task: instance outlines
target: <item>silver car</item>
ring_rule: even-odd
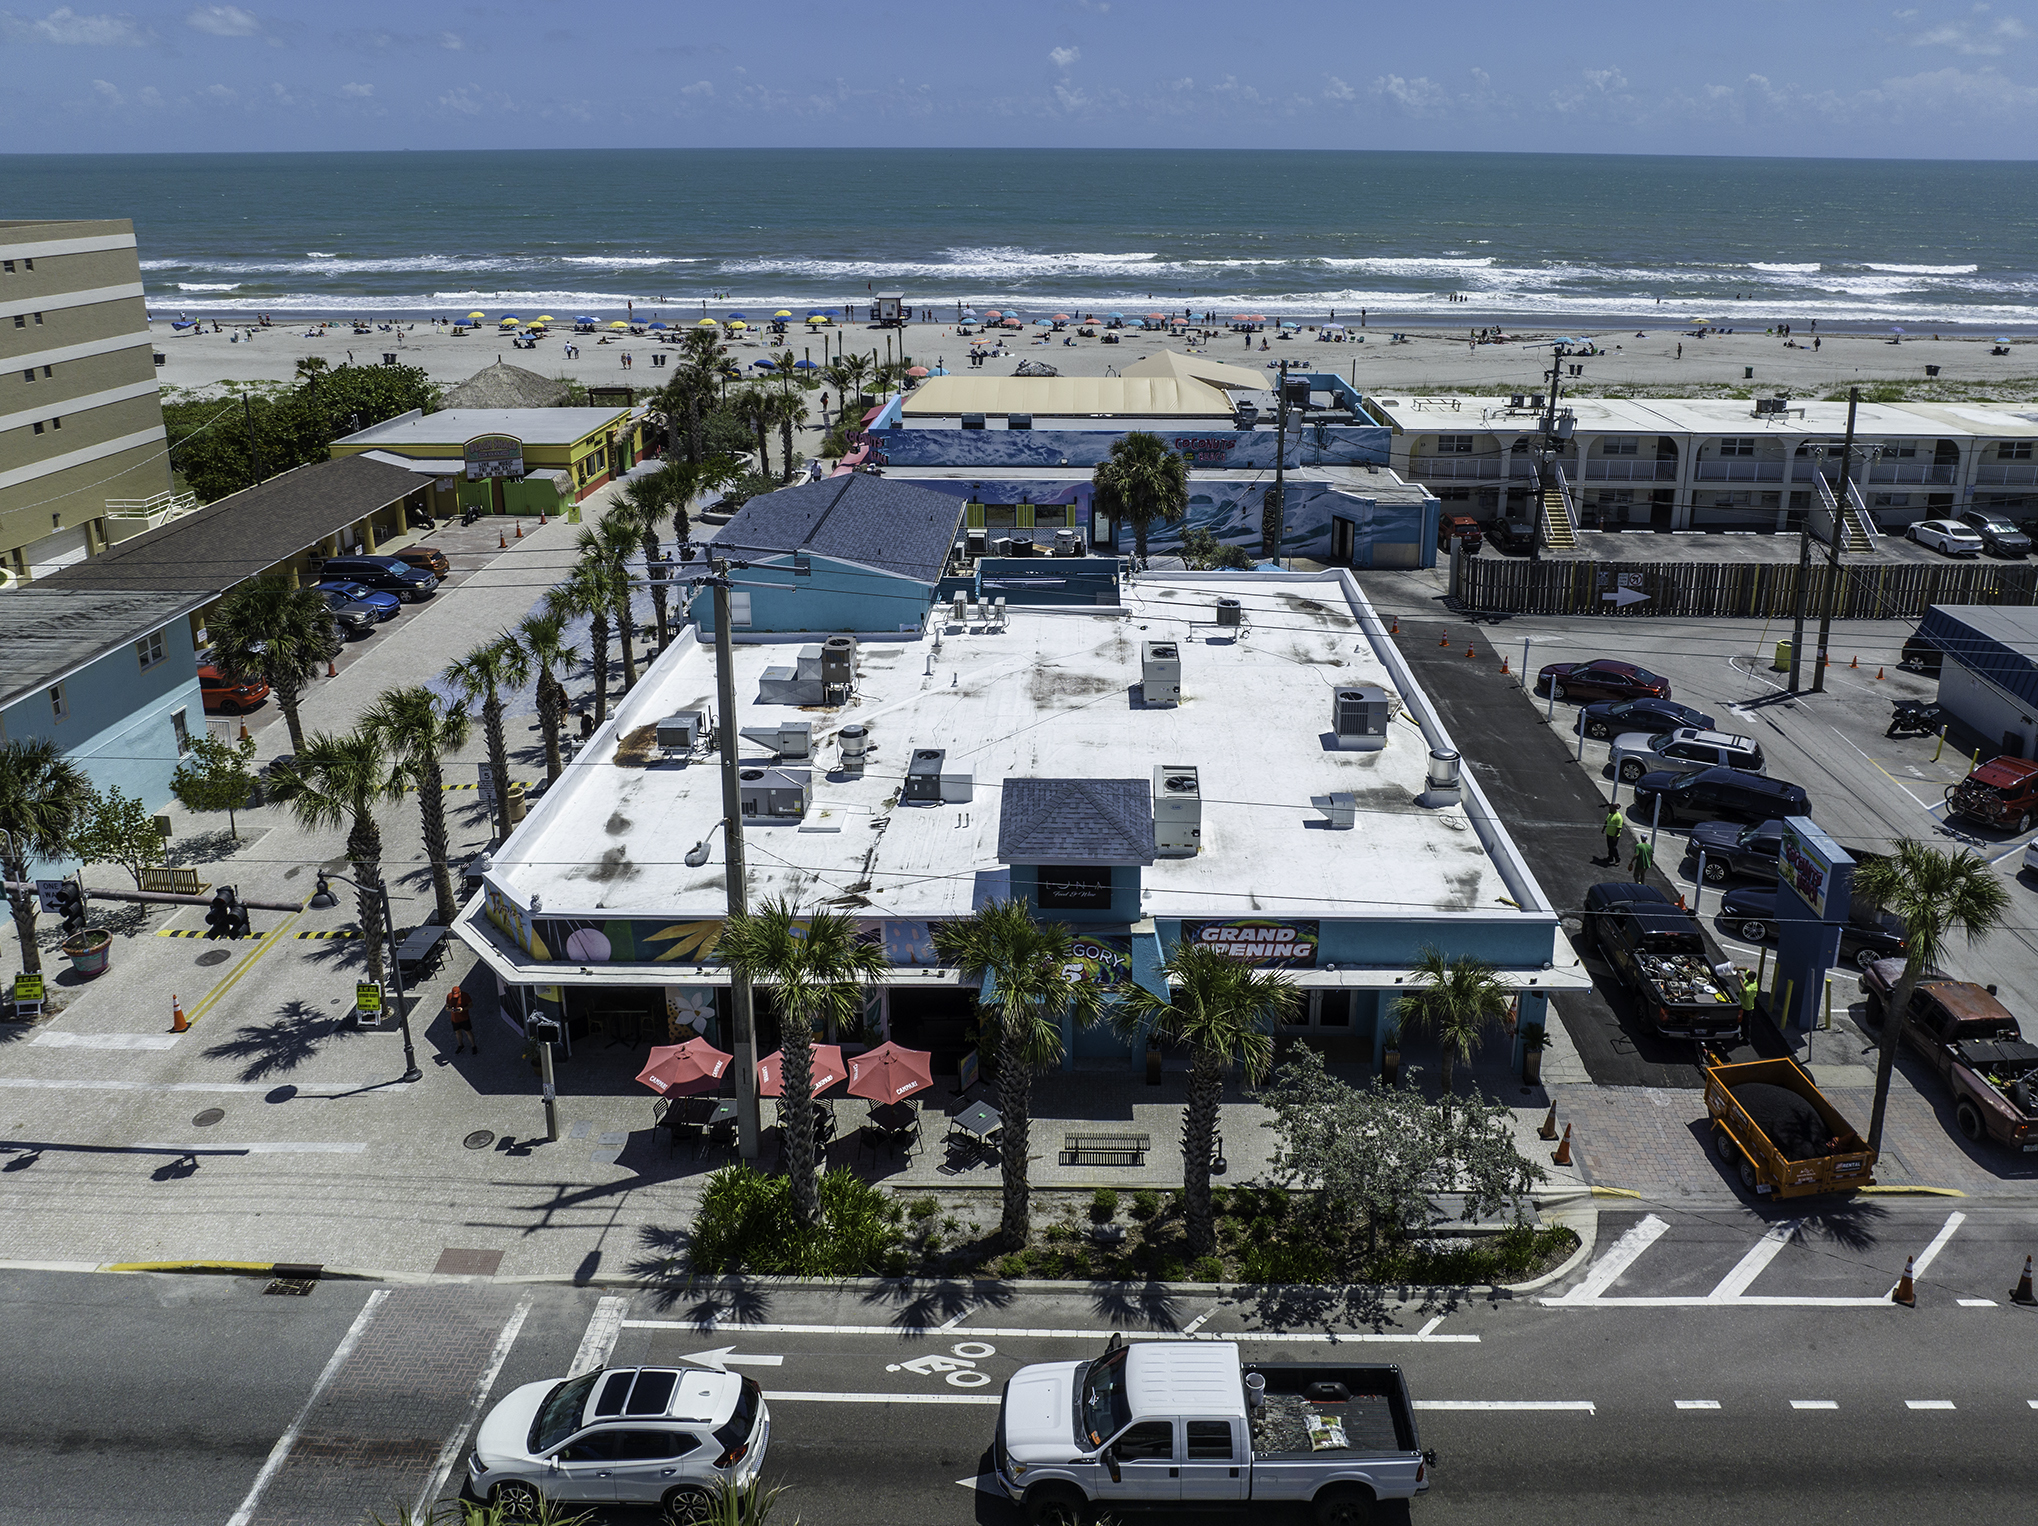
[[[1685,726],[1659,734],[1633,733],[1622,735],[1613,743],[1613,756],[1619,760],[1619,779],[1631,783],[1652,770],[1693,773],[1720,765],[1760,774],[1765,760],[1759,744],[1746,736]]]
[[[468,1466],[469,1488],[514,1518],[535,1516],[544,1501],[572,1508],[611,1503],[654,1507],[674,1526],[704,1520],[719,1487],[742,1487],[759,1473],[767,1449],[771,1419],[760,1388],[753,1379],[701,1368],[609,1368],[571,1379],[522,1385],[505,1397],[482,1422]]]

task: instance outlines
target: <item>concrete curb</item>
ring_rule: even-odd
[[[1580,1244],[1576,1252],[1561,1265],[1540,1277],[1521,1284],[1508,1285],[1508,1291],[1519,1293],[1533,1292],[1565,1278],[1588,1260],[1595,1248],[1598,1214],[1597,1209],[1582,1209],[1574,1211],[1562,1211],[1560,1216],[1552,1216],[1550,1221],[1570,1228],[1579,1236]]]

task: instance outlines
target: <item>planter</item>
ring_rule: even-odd
[[[104,972],[108,966],[112,939],[110,934],[97,930],[89,930],[69,938],[62,946],[62,951],[71,961],[74,972],[82,978],[92,978]]]
[[[1401,1061],[1401,1056],[1398,1047],[1388,1047],[1383,1051],[1382,1074],[1383,1083],[1388,1086],[1397,1085]]]
[[[1525,1048],[1523,1053],[1521,1077],[1524,1085],[1533,1087],[1540,1083],[1540,1066],[1542,1050],[1540,1046]]]

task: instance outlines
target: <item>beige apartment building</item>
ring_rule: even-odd
[[[181,507],[171,495],[172,482],[133,224],[129,220],[0,221],[0,585],[35,580],[100,552],[111,538],[138,532]]]

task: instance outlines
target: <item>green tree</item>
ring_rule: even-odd
[[[775,395],[768,389],[756,386],[746,386],[732,396],[729,405],[733,411],[753,433],[757,456],[757,472],[768,477],[769,471],[767,448],[768,432],[775,421]]]
[[[1098,512],[1125,519],[1134,527],[1135,553],[1142,563],[1146,560],[1148,529],[1155,522],[1178,524],[1186,517],[1188,502],[1187,461],[1155,433],[1131,430],[1114,441],[1107,456],[1093,471],[1093,508]]]
[[[450,927],[459,909],[450,872],[442,759],[466,744],[472,726],[465,708],[446,706],[434,692],[420,685],[385,691],[363,718],[361,725],[378,739],[417,794],[423,842],[432,876],[439,926]]]
[[[780,389],[772,398],[770,412],[772,420],[779,429],[781,444],[781,483],[788,483],[792,479],[796,458],[794,438],[795,430],[806,426],[806,405],[802,395],[789,389]]]
[[[659,525],[668,506],[672,486],[668,473],[662,470],[630,480],[624,491],[625,504],[635,521],[639,545],[645,559],[653,605],[654,623],[659,652],[665,650],[670,642],[667,577],[658,536]]]
[[[250,388],[247,402],[216,397],[176,402],[164,409],[173,462],[193,492],[209,503],[254,482],[249,447],[251,429],[264,475],[268,478],[295,467],[327,459],[330,440],[414,410],[429,411],[437,407],[438,390],[419,366],[349,365],[331,366],[320,357],[306,357],[297,363],[298,386]]]
[[[545,597],[548,611],[568,620],[585,616],[590,622],[589,637],[592,675],[594,686],[594,722],[599,726],[607,718],[608,700],[610,623],[613,601],[611,571],[604,561],[582,555],[567,574]]]
[[[576,550],[583,560],[593,561],[601,569],[604,582],[609,591],[612,625],[619,639],[624,668],[624,690],[634,689],[637,679],[634,651],[635,626],[629,560],[637,552],[640,535],[638,520],[627,504],[619,504],[607,511],[593,527],[584,527],[576,538]]]
[[[382,837],[375,813],[383,804],[403,799],[406,776],[394,764],[379,734],[366,726],[345,734],[313,733],[293,757],[270,768],[271,792],[307,830],[322,831],[347,826],[346,853],[356,890],[361,939],[371,981],[385,980],[384,938],[386,932],[377,888],[381,881]]]
[[[725,489],[743,475],[741,458],[727,454],[717,454],[697,463],[668,460],[661,473],[668,481],[666,501],[671,513],[675,540],[684,543],[691,539],[690,512],[694,503],[705,494]]]
[[[310,588],[293,589],[280,579],[267,577],[236,585],[214,608],[206,623],[213,665],[226,677],[237,682],[260,681],[269,684],[283,712],[293,748],[304,747],[299,708],[304,687],[339,652],[341,640],[325,596]]]
[[[566,617],[548,600],[545,607],[520,621],[514,633],[537,670],[537,703],[546,754],[548,781],[556,781],[563,770],[560,739],[568,705],[567,689],[557,675],[579,656],[576,648],[566,640]]]
[[[35,933],[38,904],[33,887],[26,884],[31,860],[55,860],[68,855],[71,838],[92,810],[96,795],[85,773],[47,738],[31,738],[0,743],[0,857],[9,886],[8,895],[21,947],[22,969],[33,974],[42,970]]]
[[[2002,923],[2009,906],[2008,893],[1986,860],[1967,850],[1950,855],[1908,838],[1899,838],[1886,856],[1869,859],[1854,871],[1853,895],[1899,917],[1904,929],[1905,964],[1886,1009],[1880,1031],[1876,1083],[1868,1141],[1870,1150],[1879,1150],[1896,1054],[1908,1022],[1910,999],[1921,976],[1935,967],[1956,934],[1977,945]]]
[[[1187,567],[1193,570],[1250,570],[1254,564],[1250,555],[1244,548],[1223,543],[1209,528],[1200,525],[1187,527],[1181,535],[1181,554]]]
[[[785,1158],[795,1216],[803,1226],[818,1222],[820,1212],[815,1155],[815,1127],[812,1070],[814,1034],[826,1032],[831,1022],[838,1030],[859,1026],[869,990],[888,968],[882,946],[861,941],[855,919],[840,913],[820,911],[804,914],[788,899],[771,899],[757,912],[730,917],[723,926],[716,949],[730,965],[773,990],[780,1010]]]
[[[656,407],[677,424],[672,433],[682,442],[686,460],[691,463],[706,461],[711,451],[706,420],[720,396],[722,369],[717,332],[697,329],[687,332],[674,359],[673,376],[656,396]]]
[[[173,776],[170,787],[174,797],[188,809],[203,813],[224,810],[229,814],[230,834],[238,841],[236,812],[247,805],[256,784],[256,775],[247,767],[258,746],[251,736],[231,742],[206,734],[193,738],[190,749]]]
[[[978,1012],[987,1038],[994,1046],[1000,1102],[1003,1209],[1000,1238],[1010,1250],[1022,1249],[1030,1235],[1030,1094],[1034,1069],[1057,1061],[1062,1051],[1060,1018],[1067,1013],[1077,1026],[1089,1026],[1101,1014],[1104,992],[1086,979],[1072,957],[1072,937],[1066,925],[1037,923],[1024,900],[991,901],[966,918],[941,924],[934,935],[938,952],[991,992],[978,998]]]
[[[513,635],[505,631],[471,649],[447,667],[442,677],[469,703],[479,701],[495,800],[496,823],[499,837],[506,840],[511,830],[508,795],[509,777],[504,717],[503,690],[515,690],[531,679],[532,657]]]
[[[71,843],[72,852],[87,864],[114,864],[128,872],[137,891],[142,888],[142,870],[160,863],[165,842],[152,813],[140,798],[129,796],[113,785],[103,793],[95,795],[90,810],[74,832]]]
[[[1278,971],[1259,969],[1218,950],[1180,940],[1165,965],[1169,990],[1162,996],[1136,984],[1126,992],[1113,1024],[1131,1040],[1147,1035],[1190,1047],[1192,1068],[1184,1117],[1184,1207],[1191,1255],[1209,1255],[1216,1249],[1215,1217],[1211,1197],[1211,1165],[1225,1073],[1236,1064],[1248,1084],[1259,1084],[1273,1063],[1272,1026],[1299,1001],[1292,978]]]
[[[1495,967],[1471,955],[1448,958],[1437,946],[1422,948],[1410,974],[1411,991],[1399,1000],[1396,1012],[1407,1027],[1434,1036],[1440,1044],[1442,1085],[1447,1100],[1452,1096],[1454,1067],[1458,1061],[1470,1062],[1487,1032],[1506,1015],[1514,993],[1498,979]]]

